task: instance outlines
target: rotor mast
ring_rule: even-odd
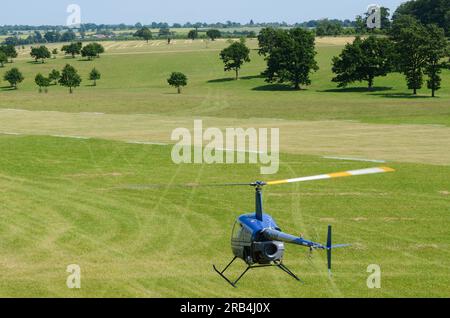
[[[263,209],[263,205],[262,188],[267,184],[264,182],[258,181],[254,183],[253,182],[252,186],[255,187],[255,207],[256,219],[260,221],[263,221],[263,215],[264,211]]]

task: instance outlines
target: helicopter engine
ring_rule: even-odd
[[[251,255],[252,257],[253,263],[264,264],[269,264],[275,261],[281,261],[284,255],[285,247],[283,242],[275,241],[266,241],[264,242],[254,242],[251,249],[252,251]]]

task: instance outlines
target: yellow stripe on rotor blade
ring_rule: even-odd
[[[336,173],[328,174],[330,177],[331,178],[347,177],[352,176],[352,174],[348,172],[340,172]]]
[[[320,175],[290,179],[267,182],[267,185],[277,185],[289,183],[304,182],[322,180],[334,178],[338,178],[345,177],[365,175],[383,173],[389,172],[393,172],[396,170],[388,167],[380,167],[376,168],[363,169],[336,173]]]
[[[288,183],[288,180],[280,180],[276,181],[272,181],[267,183],[267,185],[277,185],[284,184]]]

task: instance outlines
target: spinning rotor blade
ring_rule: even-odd
[[[322,180],[329,179],[345,177],[364,175],[375,174],[381,173],[394,172],[395,170],[391,168],[387,167],[381,167],[377,168],[374,168],[350,171],[319,175],[315,176],[306,177],[282,180],[267,182],[266,185],[278,185],[290,183],[303,182]]]
[[[144,184],[128,185],[121,188],[125,189],[136,190],[157,189],[178,188],[190,188],[213,187],[222,187],[245,186],[250,186],[253,184],[247,183],[239,183],[217,184],[203,184],[193,183],[190,183],[186,184],[175,184],[171,185],[157,184]]]
[[[162,184],[148,184],[132,185],[128,185],[122,188],[134,190],[159,189],[164,188],[164,189],[171,188],[192,188],[215,187],[227,187],[250,186],[259,188],[268,185],[277,185],[300,182],[304,182],[321,180],[345,177],[364,175],[384,173],[390,172],[394,172],[395,170],[391,168],[387,167],[381,167],[377,168],[374,168],[342,172],[306,177],[292,179],[288,179],[275,181],[266,182],[258,181],[254,183],[246,183],[202,184],[198,183],[178,184],[170,184],[166,185]]]

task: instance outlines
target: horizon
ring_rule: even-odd
[[[280,23],[284,22],[291,24],[306,22],[312,20],[325,19],[354,20],[357,15],[363,14],[374,1],[363,2],[356,0],[344,0],[337,3],[330,3],[326,0],[319,0],[312,4],[302,0],[281,0],[282,4],[274,7],[271,0],[251,0],[244,2],[237,0],[229,0],[226,7],[222,5],[205,0],[197,0],[187,3],[182,0],[173,0],[169,2],[155,5],[148,1],[140,0],[133,0],[129,1],[132,5],[123,6],[123,2],[115,0],[108,1],[100,0],[94,3],[86,0],[71,1],[45,0],[34,3],[26,3],[29,1],[19,0],[13,3],[4,3],[0,12],[0,25],[59,26],[65,25],[68,17],[67,8],[69,4],[78,4],[81,9],[81,23],[107,24],[112,25],[124,24],[131,25],[138,23],[145,25],[155,22],[166,22],[170,24],[178,23],[183,24],[188,22],[193,23],[201,22],[210,24],[230,21],[245,24],[252,20],[256,23]],[[374,2],[390,9],[392,14],[404,0],[384,0]],[[21,14],[19,19],[8,13],[17,10],[17,6],[21,7]]]

